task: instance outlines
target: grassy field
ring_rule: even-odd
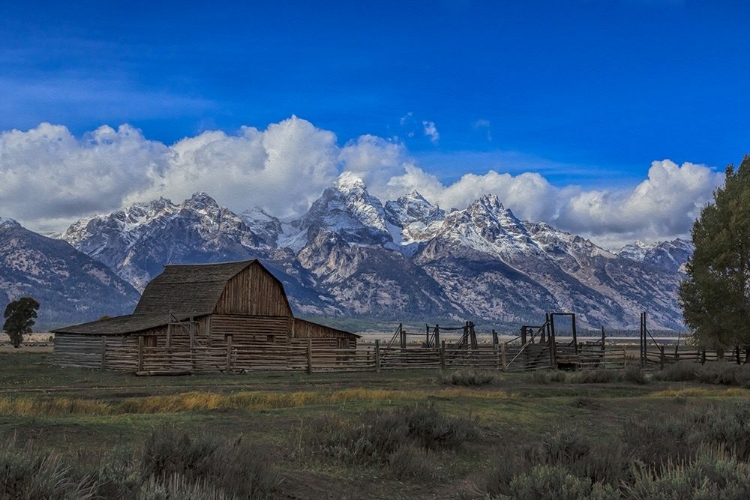
[[[301,373],[167,377],[137,377],[127,374],[53,367],[48,353],[0,353],[0,439],[13,449],[32,449],[41,454],[54,453],[62,463],[74,464],[92,476],[121,449],[135,462],[158,437],[177,442],[185,436],[199,443],[212,440],[227,448],[241,440],[244,452],[260,455],[273,478],[269,496],[281,498],[479,498],[502,494],[512,478],[528,471],[536,463],[553,463],[538,454],[564,435],[573,440],[571,450],[581,445],[593,450],[619,443],[630,434],[648,434],[654,425],[687,412],[715,412],[742,406],[750,394],[742,385],[705,384],[692,381],[647,381],[638,373],[586,377],[581,374],[498,374],[484,378],[462,373],[455,377],[433,371],[309,375]],[[589,472],[578,474],[597,480],[604,476]],[[625,483],[618,475],[611,482],[617,487]],[[218,494],[192,498],[229,498]],[[625,489],[616,494],[628,497]]]

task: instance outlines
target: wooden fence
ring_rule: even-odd
[[[729,362],[738,364],[745,363],[749,361],[747,350],[728,350],[723,352],[715,350],[701,349],[685,345],[676,347],[667,345],[649,345],[645,350],[645,355],[642,361],[642,365],[646,368],[662,368],[668,365],[678,362],[688,362],[701,363],[719,361]]]
[[[209,372],[242,373],[258,371],[286,371],[329,372],[378,371],[420,369],[471,369],[515,372],[548,369],[556,365],[550,355],[548,344],[506,344],[484,345],[473,348],[450,348],[443,342],[439,348],[411,347],[381,347],[377,341],[375,345],[341,349],[314,347],[310,341],[307,345],[296,344],[257,346],[248,346],[229,343],[226,348],[195,346],[191,348],[146,347],[140,342],[136,351],[129,347],[107,349],[104,367],[108,369],[128,370],[141,374],[159,375]],[[625,352],[621,349],[581,348],[575,358],[575,368],[617,368],[626,364]],[[561,353],[558,348],[558,359],[567,355],[573,363],[573,354]]]

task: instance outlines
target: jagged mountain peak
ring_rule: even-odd
[[[262,238],[265,244],[272,247],[278,246],[278,241],[283,232],[283,227],[281,221],[277,218],[269,214],[260,207],[257,206],[243,212],[239,215],[252,232]]]
[[[15,219],[9,218],[0,217],[0,227],[22,227],[20,223],[18,223]]]
[[[333,184],[333,187],[343,193],[361,193],[367,190],[364,181],[360,177],[353,173],[348,171],[344,171]]]
[[[522,221],[516,217],[510,209],[505,208],[496,195],[492,194],[482,196],[471,204],[464,210],[452,214],[452,216],[458,220],[469,221],[480,228],[492,230],[495,237],[504,234],[517,234],[528,235],[528,230]]]
[[[350,172],[344,172],[312,205],[309,211],[298,221],[293,224],[300,230],[308,233],[308,242],[314,233],[321,229],[341,235],[348,243],[364,245],[381,245],[391,242],[392,238],[387,228],[384,209],[380,200],[368,192],[362,179]]]
[[[206,193],[201,191],[195,193],[188,199],[183,203],[184,206],[188,206],[199,209],[204,207],[219,208],[219,206],[215,199]]]

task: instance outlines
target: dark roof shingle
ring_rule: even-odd
[[[156,277],[147,285],[133,314],[143,314],[160,313],[167,314],[171,311],[178,313],[197,315],[209,314],[213,311],[228,281],[257,260],[217,264],[183,265],[167,265],[162,274]]]
[[[169,314],[155,313],[157,314],[135,314],[115,317],[53,330],[56,333],[83,334],[110,335],[120,335],[133,333],[167,325],[169,322]],[[183,315],[176,315],[175,320],[182,321],[190,317]]]

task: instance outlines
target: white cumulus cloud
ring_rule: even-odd
[[[403,143],[367,134],[340,146],[335,134],[294,116],[261,130],[246,126],[234,135],[212,130],[168,146],[145,138],[141,132],[126,124],[114,129],[105,125],[76,139],[66,127],[44,123],[30,130],[0,132],[0,216],[12,217],[35,230],[61,230],[78,218],[115,210],[132,202],[147,201],[163,196],[178,202],[198,191],[205,191],[235,212],[258,206],[279,217],[301,216],[316,198],[345,170],[362,178],[371,192],[385,201],[415,190],[444,209],[463,208],[484,194],[495,194],[522,219],[548,222],[557,228],[590,237],[601,244],[618,244],[636,239],[652,240],[686,236],[701,207],[712,199],[713,190],[722,183],[723,175],[707,166],[688,163],[678,165],[669,160],[652,162],[647,179],[633,187],[589,190],[574,186],[556,187],[538,172],[519,172],[512,154],[484,174],[467,173],[454,182],[446,184],[429,171],[429,165],[418,165]]]
[[[430,121],[422,121],[424,135],[428,137],[433,144],[435,144],[439,141],[440,135],[438,131],[434,122]]]

